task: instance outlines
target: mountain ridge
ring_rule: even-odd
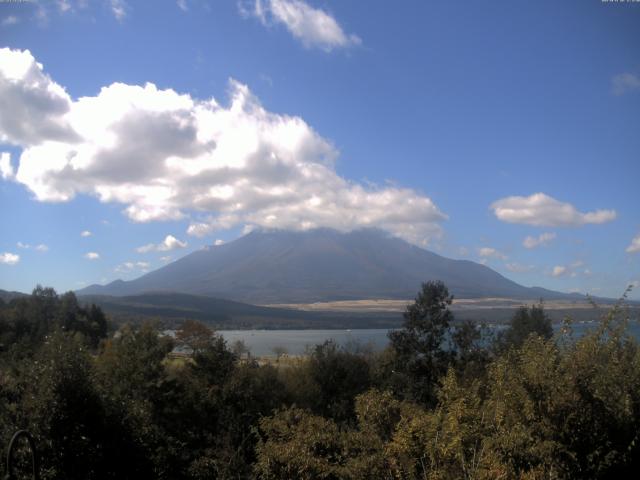
[[[488,267],[472,261],[450,259],[408,243],[376,229],[363,229],[345,233],[329,229],[318,229],[301,232],[257,230],[228,243],[218,246],[209,246],[189,254],[169,264],[131,281],[117,280],[106,285],[92,285],[76,292],[81,295],[109,295],[118,296],[133,295],[149,292],[173,292],[207,296],[253,304],[298,303],[344,300],[385,298],[390,299],[413,299],[422,282],[430,280],[442,280],[454,295],[461,298],[476,298],[500,296],[528,300],[585,298],[581,295],[556,292],[539,287],[525,287],[514,282]]]

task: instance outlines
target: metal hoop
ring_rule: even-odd
[[[13,455],[17,440],[21,437],[25,437],[29,445],[31,452],[33,480],[39,480],[38,463],[37,453],[33,437],[27,430],[18,430],[12,437],[9,443],[6,460],[6,471],[7,473],[4,480],[13,480],[16,478],[13,472]]]

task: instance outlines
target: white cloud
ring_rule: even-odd
[[[556,238],[556,234],[548,232],[540,234],[538,237],[528,236],[523,240],[523,246],[528,249],[532,249],[541,246],[545,246],[549,244],[552,240]]]
[[[128,7],[124,0],[110,0],[110,7],[113,14],[116,19],[120,22],[122,22],[126,16]]]
[[[171,261],[172,257],[170,256],[164,256],[160,257],[160,260],[164,262],[167,262]]]
[[[640,232],[639,234],[635,236],[632,240],[630,244],[626,249],[627,254],[628,253],[636,253],[640,252]]]
[[[10,265],[14,265],[18,263],[20,259],[20,255],[7,252],[3,252],[5,253],[0,253],[0,263]]]
[[[543,193],[536,193],[527,197],[515,196],[507,197],[494,202],[491,206],[497,218],[505,222],[526,224],[536,226],[554,226],[559,227],[580,226],[586,224],[600,224],[614,220],[618,214],[613,210],[598,210],[581,214],[572,204],[561,202]]]
[[[23,249],[33,249],[40,252],[47,252],[50,248],[45,244],[32,245],[24,243],[23,243],[19,241],[17,243],[17,247]]]
[[[87,230],[85,230],[80,233],[81,238],[82,237],[88,237],[92,236],[92,232]]]
[[[100,256],[98,253],[94,252],[89,252],[85,254],[84,257],[89,260],[97,260],[101,257]]]
[[[552,269],[550,273],[552,277],[569,276],[574,278],[580,275],[586,276],[590,276],[592,273],[589,268],[581,268],[586,266],[583,260],[577,260],[568,265],[557,265]]]
[[[528,272],[534,269],[535,268],[531,265],[524,265],[514,262],[512,263],[508,263],[504,266],[510,271],[516,273],[521,273]]]
[[[2,26],[8,26],[17,24],[19,21],[18,17],[17,17],[13,15],[10,15],[6,17],[1,21]]]
[[[160,251],[158,252],[170,251],[179,248],[185,248],[187,245],[187,243],[179,240],[171,235],[167,235],[161,243],[157,244],[149,244],[136,248],[137,252],[142,253],[147,253],[153,251]]]
[[[219,246],[225,244],[225,241],[220,239],[216,239],[214,243],[215,246]]]
[[[13,179],[14,175],[14,171],[10,159],[11,156],[9,152],[0,152],[0,176],[6,180]]]
[[[236,214],[228,214],[224,215],[220,215],[217,217],[209,217],[206,223],[194,223],[190,225],[187,230],[187,234],[198,237],[202,237],[216,231],[229,229],[241,222],[241,219]]]
[[[616,75],[612,78],[612,92],[616,95],[622,95],[634,91],[640,91],[640,76],[630,73],[624,73]]]
[[[361,44],[361,39],[353,34],[346,34],[335,18],[323,10],[315,8],[300,0],[255,0],[253,8],[241,6],[241,14],[254,16],[260,20],[263,25],[269,26],[275,22],[284,25],[291,34],[307,48],[317,48],[329,52],[336,48],[345,48]]]
[[[176,2],[178,7],[183,11],[188,11],[188,7],[187,2],[186,0],[177,0]]]
[[[11,88],[0,87],[0,104],[15,103],[17,108],[1,108],[20,114],[20,122],[0,122],[0,135],[24,147],[15,179],[32,191],[37,201],[67,202],[79,194],[93,195],[103,202],[113,202],[125,205],[125,214],[134,221],[143,222],[183,218],[187,215],[201,219],[189,228],[188,234],[199,235],[240,226],[303,230],[319,227],[329,227],[344,231],[365,227],[377,227],[421,246],[442,234],[441,223],[447,218],[428,197],[414,190],[393,185],[375,186],[352,182],[338,175],[334,166],[338,153],[331,143],[316,132],[302,118],[267,112],[246,86],[234,81],[230,81],[230,103],[226,108],[213,99],[200,100],[168,90],[159,90],[155,85],[135,86],[116,83],[101,89],[98,95],[71,100],[64,90],[44,74],[29,52],[3,49],[0,54],[11,61],[0,61],[0,85],[8,84]],[[30,107],[31,98],[42,99]]]
[[[148,271],[150,267],[150,263],[141,261],[135,262],[129,261],[121,264],[115,267],[114,271],[120,273],[126,273],[138,270],[142,271],[143,273]]]
[[[42,2],[38,2],[38,5],[34,15],[35,20],[42,26],[44,26],[48,24],[49,19],[47,10]]]
[[[565,266],[558,265],[553,268],[552,272],[552,276],[557,277],[567,274],[568,270],[566,266]]]
[[[56,3],[58,7],[58,9],[61,13],[65,13],[70,10],[72,9],[71,4],[66,0],[57,0]]]
[[[490,257],[497,258],[503,260],[507,259],[508,257],[502,253],[495,249],[490,247],[483,247],[478,249],[478,252],[481,257],[485,257],[486,258]]]
[[[205,236],[210,233],[214,231],[215,229],[213,225],[209,223],[196,223],[189,225],[187,230],[187,234],[192,236],[201,237]]]
[[[11,115],[0,115],[0,141],[26,147],[44,140],[73,142],[79,139],[69,124],[66,117],[71,107],[70,97],[61,86],[51,80],[48,75],[44,74],[41,65],[37,63],[28,50],[22,51],[4,48],[0,50],[0,111],[11,112]]]

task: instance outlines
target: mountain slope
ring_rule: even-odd
[[[116,281],[104,286],[94,285],[79,291],[78,294],[131,295],[152,291],[168,291],[209,296],[256,304],[283,303],[305,303],[336,300],[385,298],[412,299],[423,281],[441,279],[457,297],[470,298],[491,296],[530,299],[568,298],[568,295],[539,288],[523,287],[485,266],[471,261],[449,259],[412,245],[377,230],[366,229],[344,234],[327,228],[304,232],[266,231],[253,232],[232,242],[194,252],[172,263],[132,281]]]
[[[5,302],[9,302],[14,299],[24,297],[29,295],[21,292],[13,291],[8,291],[0,289],[0,299]]]

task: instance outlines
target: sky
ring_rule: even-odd
[[[30,292],[37,283],[64,291],[119,279],[132,279],[205,246],[227,243],[255,228],[305,230],[325,226],[343,231],[374,226],[444,256],[482,262],[520,284],[618,298],[629,284],[638,286],[629,297],[640,300],[640,2],[599,0],[515,2],[249,0],[245,1],[161,0],[0,1],[0,289]]]

